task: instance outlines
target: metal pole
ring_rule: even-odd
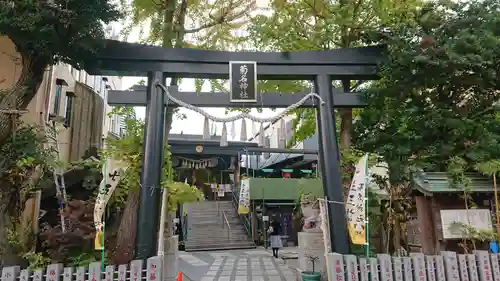
[[[162,72],[148,72],[147,101],[145,126],[143,156],[143,162],[140,181],[140,197],[138,211],[135,259],[145,259],[156,255],[156,250],[158,235],[159,213],[160,209],[161,193],[160,185],[162,172],[162,165],[163,161],[162,156],[164,137],[164,117],[165,95],[161,89],[156,86],[156,83],[162,81]]]
[[[341,254],[347,254],[349,251],[349,242],[347,230],[342,180],[340,170],[340,158],[338,145],[337,141],[335,111],[333,105],[333,98],[331,76],[322,74],[324,75],[317,75],[314,82],[316,90],[326,104],[319,106],[318,114],[317,118],[318,126],[319,145],[320,151],[319,155],[322,174],[322,180],[324,192],[327,199],[330,239],[332,251]]]

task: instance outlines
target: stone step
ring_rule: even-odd
[[[190,210],[189,217],[190,230],[186,239],[186,251],[191,251],[235,249],[246,249],[255,248],[255,243],[251,241],[234,209],[232,201],[219,201],[221,202],[210,201],[196,202],[189,205]],[[227,220],[231,228],[229,231],[229,238],[227,228],[222,211],[226,214]]]
[[[195,237],[202,237],[211,236],[215,237],[218,236],[223,237],[227,237],[228,233],[229,232],[211,232],[213,233],[205,232],[191,232],[188,234],[188,238]],[[235,235],[248,236],[245,231],[232,231],[231,230],[230,235]]]
[[[232,243],[233,242],[246,242],[251,241],[246,237],[238,237],[240,238],[234,237],[230,237],[229,239],[226,237],[222,237],[212,238],[208,239],[207,237],[203,238],[198,238],[196,239],[190,238],[186,241],[186,244],[194,245],[199,244],[204,244],[212,242],[215,243],[220,243],[222,244],[228,242]]]
[[[208,243],[192,245],[186,244],[185,252],[202,251],[221,250],[242,249],[251,249],[256,248],[256,244],[251,241],[247,241],[249,242],[238,242],[216,243]]]
[[[192,220],[190,224],[190,225],[194,227],[195,226],[198,228],[212,227],[216,229],[221,228],[226,228],[227,226],[226,222],[222,223],[219,221],[215,221],[211,220],[199,222],[200,221],[194,221]],[[238,220],[234,220],[232,221],[228,221],[231,228],[234,226],[234,227],[238,227],[240,225],[242,226],[241,222]]]
[[[189,235],[187,237],[188,240],[193,239],[199,238],[214,237],[221,237],[226,238],[228,235],[227,231],[226,233],[215,233],[211,234],[205,233],[189,233]],[[248,235],[244,232],[231,232],[229,235],[233,237],[239,237],[248,238]]]

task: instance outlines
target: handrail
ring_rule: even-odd
[[[230,240],[231,228],[231,226],[230,225],[225,211],[222,211],[223,217],[227,226],[228,240]],[[224,228],[224,225],[223,226]]]

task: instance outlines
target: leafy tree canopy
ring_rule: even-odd
[[[69,0],[50,0],[46,1],[24,0],[2,1],[0,8],[0,35],[6,35],[12,40],[23,57],[42,61],[46,64],[51,64],[60,61],[66,62],[74,66],[81,66],[85,59],[99,47],[104,36],[104,24],[118,19],[120,15],[115,5],[107,0],[91,0],[87,1]]]
[[[389,59],[381,68],[381,80],[372,84],[366,95],[369,106],[360,113],[361,120],[355,124],[356,145],[359,149],[381,155],[393,168],[398,163],[405,166],[416,166],[437,171],[445,171],[448,160],[458,156],[465,160],[465,169],[470,169],[476,164],[500,158],[500,121],[495,105],[500,98],[499,62],[500,58],[500,2],[487,0],[457,4],[435,5],[428,7],[425,15],[413,26],[401,25],[383,34],[389,47]]]
[[[114,139],[110,138],[107,143],[107,147],[102,151],[103,155],[116,159],[120,159],[127,167],[126,172],[121,176],[119,185],[113,196],[113,203],[123,204],[127,197],[130,190],[138,190],[140,181],[140,174],[142,162],[144,121],[136,118],[134,112],[134,108],[124,107],[115,107],[112,113],[123,117],[126,133],[121,139]],[[174,211],[178,206],[176,205],[203,199],[202,195],[197,188],[188,185],[181,182],[176,182],[173,168],[171,162],[171,153],[168,145],[165,146],[161,186],[168,189],[168,206],[170,211]]]
[[[422,1],[414,0],[395,1],[389,0],[348,1],[340,0],[333,1],[323,0],[300,0],[296,1],[278,0],[271,0],[269,6],[269,13],[263,14],[252,19],[249,29],[248,39],[256,49],[266,51],[288,51],[323,50],[366,45],[368,35],[371,34],[381,26],[397,26],[403,24],[409,25],[416,21]],[[315,114],[313,110],[298,109],[296,113],[294,141],[300,141],[314,134],[316,130]],[[299,92],[309,85],[303,81],[260,81],[259,88],[263,91]],[[349,109],[344,109],[340,111],[338,128],[341,128],[343,143],[349,146],[350,140],[351,123],[353,112]],[[368,42],[373,44],[373,39]]]

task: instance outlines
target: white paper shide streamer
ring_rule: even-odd
[[[264,123],[274,123],[288,115],[289,112],[299,107],[310,99],[318,99],[323,106],[324,102],[318,94],[311,92],[296,103],[289,106],[284,111],[273,117],[263,118],[253,116],[247,113],[241,113],[235,116],[229,117],[217,117],[211,115],[201,108],[189,104],[177,99],[169,93],[168,88],[160,83],[157,83],[157,86],[163,89],[169,99],[176,104],[183,107],[196,112],[204,116],[205,118],[203,133],[204,140],[209,138],[207,133],[209,126],[209,119],[213,122],[223,123],[222,133],[220,143],[221,146],[228,146],[228,132],[226,123],[231,122],[231,127],[230,129],[231,137],[235,138],[236,136],[234,121],[242,119],[242,131],[240,135],[240,140],[246,140],[246,123],[245,119],[252,121],[252,131],[255,123],[260,123],[259,137],[258,138],[260,147],[265,145],[264,138]]]

